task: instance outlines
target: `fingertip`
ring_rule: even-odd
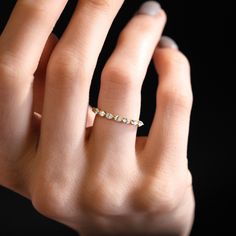
[[[157,47],[159,49],[163,49],[167,48],[172,49],[179,50],[178,43],[177,45],[176,41],[171,38],[167,36],[162,36]]]
[[[138,14],[142,14],[151,16],[155,16],[159,14],[161,10],[161,6],[160,3],[159,3],[155,1],[147,1],[143,3],[139,9],[137,13]]]
[[[160,73],[163,69],[165,72],[171,70],[176,70],[176,73],[183,70],[189,72],[190,70],[190,63],[187,57],[180,51],[178,46],[176,42],[171,38],[166,36],[163,36],[160,41],[157,47],[153,56],[154,62],[156,66],[156,68]]]

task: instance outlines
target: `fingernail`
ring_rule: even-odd
[[[161,6],[158,2],[154,1],[148,1],[141,5],[141,6],[137,13],[138,14],[143,14],[153,16],[158,15],[161,10]]]
[[[168,48],[177,49],[178,51],[178,46],[176,42],[171,38],[167,36],[162,36],[158,45],[159,48]]]

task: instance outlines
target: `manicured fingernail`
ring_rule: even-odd
[[[178,51],[178,46],[176,42],[171,38],[167,36],[162,36],[158,45],[159,48],[168,48],[177,49]]]
[[[148,1],[141,5],[141,6],[137,13],[138,14],[144,14],[152,16],[158,15],[161,10],[161,6],[158,2],[154,1]]]

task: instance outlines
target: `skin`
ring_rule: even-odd
[[[67,1],[58,0],[56,5],[53,1],[36,0],[20,0],[17,4],[5,29],[0,38],[0,184],[30,199],[37,210],[42,214],[74,229],[84,236],[97,235],[188,235],[193,222],[194,204],[191,175],[188,169],[187,158],[187,146],[190,116],[192,104],[192,93],[190,81],[190,69],[188,61],[184,55],[174,47],[157,47],[166,21],[166,14],[162,9],[158,15],[137,14],[131,20],[121,34],[114,52],[108,61],[102,73],[98,107],[115,114],[119,114],[131,118],[138,118],[140,113],[141,96],[140,91],[151,58],[153,58],[159,77],[159,84],[157,94],[157,109],[150,132],[148,137],[136,137],[137,127],[125,125],[94,116],[89,107],[89,88],[98,57],[112,22],[124,0],[81,0],[65,33],[59,42],[51,32]]]

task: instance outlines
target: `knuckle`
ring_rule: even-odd
[[[134,67],[132,64],[129,68],[129,66],[122,67],[118,66],[119,64],[120,63],[112,64],[111,63],[107,65],[103,71],[101,81],[102,84],[109,87],[117,89],[121,88],[122,90],[125,89],[129,89],[127,90],[139,88],[141,84],[140,81],[139,76],[140,78],[140,72],[139,74],[138,70],[132,69]],[[126,62],[125,65],[127,65]],[[125,69],[128,68],[130,69]]]
[[[75,53],[72,52],[68,50],[65,50],[53,55],[49,63],[48,67],[48,71],[51,72],[55,74],[65,73],[69,73],[73,72],[77,69],[79,61],[75,54]]]
[[[65,213],[68,209],[71,203],[70,200],[70,195],[67,190],[60,187],[50,184],[50,186],[46,186],[41,184],[39,188],[35,190],[34,191],[32,195],[32,203],[35,209],[42,214],[53,219],[63,217]]]
[[[179,200],[177,197],[176,191],[173,191],[173,187],[172,189],[166,189],[162,190],[160,194],[157,199],[157,200],[159,203],[159,211],[164,212],[170,212],[172,211],[178,206]]]
[[[155,180],[155,184],[152,184],[142,188],[136,196],[138,196],[135,201],[135,205],[134,205],[139,211],[148,212],[155,212],[157,211],[161,213],[165,213],[173,211],[178,205],[179,201],[179,197],[178,199],[179,194],[176,189],[172,184],[167,185],[166,182],[164,186],[156,181]]]
[[[82,77],[85,73],[83,70],[84,67],[78,59],[78,57],[73,53],[69,51],[63,51],[65,52],[61,52],[55,56],[52,56],[52,58],[49,62],[47,70],[48,77],[48,81],[52,87],[59,88],[64,88],[73,86],[75,80],[81,82],[86,81],[88,80],[83,80]]]
[[[101,183],[103,184],[95,184],[93,181],[93,184],[87,185],[86,190],[85,188],[82,192],[81,201],[80,200],[81,207],[92,214],[107,215],[111,215],[122,214],[123,198],[123,197],[120,190],[110,185],[112,184]],[[96,199],[96,201],[93,200]],[[92,187],[87,187],[90,186]]]
[[[164,108],[165,107],[166,107],[172,110],[177,111],[187,111],[188,113],[191,111],[193,100],[193,96],[192,91],[187,91],[186,89],[184,92],[182,88],[178,89],[164,89],[164,88],[158,90],[158,102],[160,102]]]
[[[112,2],[113,1],[107,0],[84,0],[84,2],[87,2],[85,3],[92,5],[90,6],[97,8],[102,8],[100,7],[105,8],[106,8],[110,6]]]

